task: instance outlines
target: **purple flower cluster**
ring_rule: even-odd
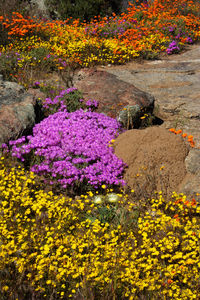
[[[73,87],[66,89],[60,91],[59,95],[55,96],[54,100],[53,98],[52,100],[50,97],[45,99],[43,103],[43,107],[46,109],[48,109],[52,107],[52,106],[56,106],[59,105],[60,107],[58,108],[59,110],[60,111],[64,109],[67,109],[64,96],[74,92],[75,91],[77,91],[77,88]],[[82,99],[78,100],[81,102]]]
[[[169,45],[167,49],[166,50],[167,54],[178,53],[176,52],[180,51],[180,49],[177,43],[177,41],[172,41]]]
[[[51,175],[52,179],[51,183],[56,182],[60,183],[64,188],[77,182],[85,182],[85,180],[96,188],[103,184],[124,184],[122,175],[125,165],[122,160],[116,157],[112,148],[108,146],[110,141],[116,137],[121,127],[118,121],[105,115],[81,109],[71,113],[65,111],[61,111],[51,115],[38,124],[33,128],[33,135],[27,137],[28,142],[24,144],[24,137],[14,142],[10,141],[12,155],[24,161],[25,156],[33,150],[36,156],[42,158],[42,162],[33,166],[31,170],[39,174],[47,175]]]
[[[33,87],[38,88],[39,88],[41,83],[38,81],[36,81],[33,85]]]
[[[58,58],[58,63],[59,63],[61,68],[64,67],[64,69],[67,65],[67,62],[63,60],[60,58]]]
[[[173,33],[175,31],[176,27],[174,26],[169,26],[168,28],[169,32]]]
[[[187,37],[187,41],[190,45],[191,43],[192,45],[193,41],[191,37]]]
[[[171,36],[171,40],[172,38],[173,40],[169,46],[168,50],[167,48],[167,53],[170,54],[176,52],[180,50],[178,46],[176,44],[180,39],[181,37],[186,38],[187,43],[193,43],[193,41],[191,37],[187,35],[189,34],[186,30],[182,28],[178,28],[175,26],[169,26],[166,28],[167,27],[163,27],[163,30],[166,31],[166,30],[170,32]],[[177,39],[177,42],[176,41]]]
[[[118,19],[120,20],[116,20],[110,21],[112,20],[107,21],[103,27],[97,24],[93,23],[89,26],[85,28],[85,33],[91,36],[97,35],[97,36],[105,38],[119,37],[123,35],[126,31],[127,29],[134,28],[137,23],[137,20],[135,19],[130,20],[132,21],[128,21],[124,19]]]
[[[43,107],[49,111],[50,113],[54,113],[58,111],[68,110],[66,111],[71,112],[72,112],[82,108],[82,109],[86,109],[92,111],[96,110],[97,109],[99,104],[98,101],[89,99],[89,100],[85,102],[81,97],[82,97],[82,93],[76,88],[74,87],[70,87],[72,88],[64,89],[60,90],[59,94],[54,97],[53,99],[50,97],[46,98],[43,102]]]
[[[97,109],[99,104],[98,101],[89,99],[90,100],[86,101],[86,104],[87,108],[92,109]]]

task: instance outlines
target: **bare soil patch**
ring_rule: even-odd
[[[138,130],[135,129],[124,132],[117,138],[114,144],[115,154],[125,162],[128,166],[125,172],[124,177],[129,187],[134,189],[138,196],[143,197],[151,197],[154,191],[162,191],[166,197],[170,197],[173,191],[178,191],[179,186],[187,174],[185,163],[185,159],[189,151],[188,147],[182,138],[171,133],[166,129],[155,126],[144,129]]]

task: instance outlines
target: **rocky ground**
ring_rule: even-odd
[[[164,55],[159,60],[149,61],[131,62],[121,66],[108,66],[99,68],[115,75],[120,79],[135,86],[141,90],[149,93],[155,97],[155,114],[164,120],[164,122],[161,126],[165,128],[169,128],[173,127],[177,129],[183,129],[183,131],[194,136],[195,144],[196,149],[200,147],[200,44],[188,46],[185,52],[177,55],[172,55],[168,56]]]
[[[135,189],[139,187],[139,191],[165,190],[166,196],[170,196],[173,191],[185,193],[200,198],[200,83],[200,45],[190,45],[186,51],[178,55],[162,55],[160,60],[131,62],[125,65],[100,67],[83,70],[77,73],[73,80],[77,88],[81,90],[86,99],[94,99],[99,101],[99,111],[111,116],[116,117],[128,128],[126,117],[132,112],[140,120],[142,111],[151,113],[154,105],[154,115],[163,120],[162,125],[141,130],[137,126],[117,137],[114,147],[117,155],[125,161],[128,166],[125,173],[125,179],[129,186]],[[33,127],[36,122],[40,121],[41,115],[36,98],[41,97],[39,89],[27,91],[16,83],[6,82],[0,76],[0,143],[6,142],[10,139],[19,137]],[[189,135],[193,135],[195,143],[195,148],[186,147],[182,138],[165,129],[173,128],[180,129]],[[134,117],[132,122],[136,124]]]
[[[186,175],[179,185],[175,182],[179,172],[172,178],[172,184],[168,185],[169,190],[177,184],[176,190],[185,193],[189,195],[193,194],[194,196],[199,195],[200,191],[200,44],[188,46],[186,50],[182,53],[177,55],[162,55],[160,60],[131,62],[121,66],[111,66],[99,67],[99,70],[104,70],[114,75],[119,79],[131,84],[143,91],[151,94],[155,99],[154,106],[154,114],[165,122],[160,127],[168,129],[172,127],[176,129],[182,129],[185,134],[193,135],[195,143],[195,148],[191,149],[185,160],[184,168],[177,168],[177,164],[174,159],[171,165],[169,175],[172,170],[183,172],[186,167]],[[123,148],[123,153],[128,152],[133,162],[126,173],[126,177],[135,168],[134,164],[138,165],[138,160],[136,157],[136,151],[130,151],[130,145],[125,152],[124,141],[122,141],[121,146],[118,142],[117,147]],[[128,138],[129,142],[136,137],[135,142],[140,141],[144,133],[133,132],[127,133],[132,136]],[[151,146],[155,140],[155,133],[151,129],[148,133],[148,138],[151,134],[151,141],[144,146],[143,149],[153,148]],[[151,162],[154,151],[148,155],[150,163]],[[167,157],[170,156],[171,149],[169,144]],[[160,141],[162,137],[159,137],[159,148],[162,153]],[[183,154],[180,148],[179,155]],[[168,138],[164,141],[168,144]],[[175,143],[177,148],[178,143]],[[143,156],[145,160],[145,153]]]

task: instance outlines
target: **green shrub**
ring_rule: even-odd
[[[11,0],[9,1],[5,0],[1,0],[0,3],[0,15],[3,15],[9,17],[12,13],[13,11],[17,11],[23,13],[27,13],[27,12],[29,5],[30,0]]]
[[[17,60],[17,56],[13,53],[0,53],[0,74],[2,74],[5,81],[6,80],[14,80],[14,77],[13,77],[16,73],[18,69]],[[0,33],[0,40],[1,38],[1,31]]]
[[[4,28],[3,24],[0,23],[0,45],[4,46],[4,47],[9,43],[8,34],[5,28]]]
[[[99,15],[103,16],[112,14],[112,12],[119,13],[121,9],[121,0],[114,0],[110,1],[104,0],[79,0],[75,1],[69,0],[45,0],[47,8],[52,16],[53,17],[55,17],[55,11],[56,13],[56,17],[63,19],[70,18],[70,17],[75,18],[79,18],[81,22],[82,21],[84,20],[88,21],[94,17],[95,16]]]

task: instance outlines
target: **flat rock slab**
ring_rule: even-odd
[[[117,76],[102,70],[100,71],[95,69],[84,69],[80,71],[76,75],[74,79],[74,86],[83,92],[84,98],[89,99],[94,99],[99,102],[99,106],[98,111],[106,114],[111,117],[116,118],[123,123],[126,128],[127,122],[126,116],[129,112],[132,118],[133,128],[137,127],[141,116],[145,112],[152,112],[154,107],[154,97],[148,93],[144,92],[137,88],[133,85],[118,78]]]
[[[37,98],[40,96],[36,90],[31,90],[27,93],[24,88],[16,83],[15,82],[11,82],[0,80],[0,144],[7,143],[11,139],[15,139],[19,137],[29,130],[33,127],[36,121],[37,102]]]
[[[188,134],[194,136],[196,147],[200,147],[200,57],[200,45],[190,45],[185,52],[177,55],[163,56],[160,60],[137,62],[131,62],[121,66],[113,66],[99,67],[99,70],[105,70],[110,73],[117,76],[117,78],[134,85],[138,88],[154,96],[155,98],[155,114],[159,117],[164,120],[162,127],[167,128],[173,127],[177,129],[182,129]]]

